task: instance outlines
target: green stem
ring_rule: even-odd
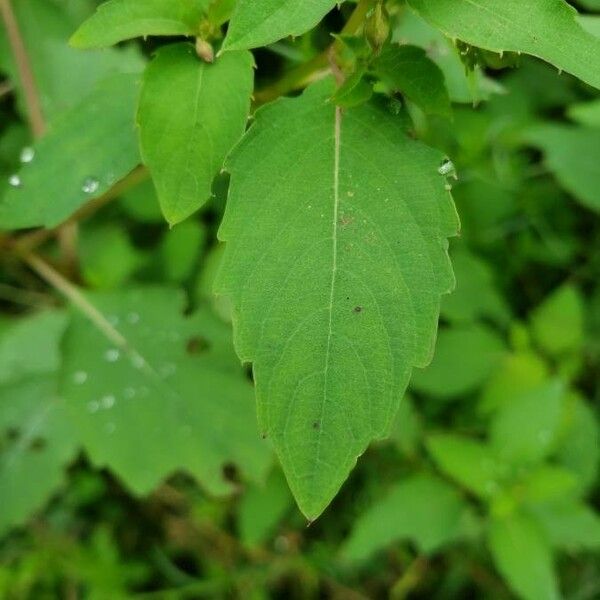
[[[304,88],[310,83],[318,79],[329,71],[329,59],[332,48],[339,49],[340,42],[336,41],[325,50],[307,62],[292,69],[280,79],[269,86],[257,91],[255,95],[255,104],[260,105],[274,100],[293,91]],[[353,35],[360,30],[369,11],[373,5],[374,0],[360,0],[341,32],[342,35]]]

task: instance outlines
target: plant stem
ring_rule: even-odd
[[[0,0],[0,10],[7,34],[9,42],[16,64],[22,86],[27,109],[28,118],[33,135],[37,138],[44,134],[46,127],[37,88],[24,42],[20,32],[16,18],[11,5],[10,0]]]
[[[127,349],[128,345],[127,340],[119,333],[96,307],[82,294],[80,290],[47,263],[34,253],[30,252],[21,254],[22,260],[27,264],[43,279],[62,294],[77,308],[111,341],[117,346],[122,349]]]
[[[322,52],[308,61],[292,69],[279,80],[255,93],[255,103],[259,105],[272,101],[281,96],[304,87],[313,81],[317,80],[330,71],[329,62],[332,50],[338,49],[340,42],[336,41]],[[360,0],[341,32],[341,34],[353,35],[360,30],[365,18],[373,4],[374,0]]]

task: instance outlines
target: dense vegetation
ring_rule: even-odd
[[[0,0],[0,423],[0,598],[498,598],[594,600],[600,596],[600,222],[600,2],[549,0],[324,0]]]

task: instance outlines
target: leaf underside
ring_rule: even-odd
[[[453,288],[453,276],[447,253],[447,237],[457,233],[458,222],[452,201],[437,170],[443,156],[406,136],[400,119],[375,102],[343,112],[328,101],[334,91],[333,80],[327,79],[309,87],[300,98],[279,100],[257,112],[257,119],[229,161],[231,176],[230,196],[219,237],[228,242],[215,287],[218,292],[232,297],[237,350],[242,360],[254,363],[260,427],[273,441],[298,504],[309,520],[317,517],[329,503],[370,441],[387,433],[413,366],[425,366],[431,358],[441,295]]]
[[[577,20],[575,9],[562,0],[531,0],[525,3],[521,0],[409,0],[409,4],[426,20],[452,38],[457,38],[473,45],[495,52],[509,51],[529,54],[538,57],[575,76],[595,87],[600,89],[600,39],[585,30]]]

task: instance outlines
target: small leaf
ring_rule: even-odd
[[[467,394],[474,391],[484,383],[502,359],[505,352],[504,342],[494,330],[481,324],[471,324],[469,325],[441,330],[438,337],[435,356],[430,366],[421,371],[415,371],[411,383],[411,389],[436,397],[448,399]]]
[[[580,502],[574,501],[568,501],[560,503],[548,504],[535,507],[534,512],[535,516],[553,545],[564,548],[571,551],[585,549],[600,549],[600,515],[591,508]]]
[[[134,126],[135,104],[138,90],[137,81],[138,77],[134,75],[117,75],[101,82],[89,96],[77,106],[60,117],[46,135],[34,145],[35,157],[30,163],[23,165],[18,174],[20,185],[7,190],[0,202],[0,228],[13,229],[38,226],[53,227],[62,222],[86,202],[103,194],[139,164],[139,155]]]
[[[229,329],[204,309],[189,318],[183,318],[183,295],[173,289],[149,288],[148,289],[90,295],[91,300],[127,342],[126,348],[111,342],[93,325],[77,313],[65,335],[62,392],[84,448],[96,464],[109,466],[137,494],[147,494],[165,477],[182,468],[192,474],[212,493],[223,494],[231,490],[231,483],[224,478],[223,469],[228,463],[238,467],[243,477],[259,480],[263,477],[271,460],[271,453],[256,433],[251,384],[247,381],[230,345]]]
[[[584,307],[581,292],[573,284],[566,284],[556,289],[543,303],[534,310],[530,318],[532,333],[535,340],[541,348],[553,356],[559,356],[566,353],[579,351],[583,342],[584,334]]]
[[[201,20],[210,0],[110,0],[99,6],[96,13],[83,23],[73,35],[70,41],[72,46],[80,48],[99,48],[113,45],[124,40],[145,36],[164,36],[193,35],[198,33]]]
[[[525,600],[558,600],[560,596],[554,570],[550,545],[536,522],[526,515],[516,514],[501,520],[496,520],[491,523],[488,538],[488,543],[497,568],[517,595]]]
[[[250,107],[253,79],[253,57],[247,52],[226,53],[212,65],[199,60],[190,44],[177,44],[161,48],[145,72],[138,112],[142,156],[152,175],[164,215],[170,224],[179,223],[200,208],[210,198],[213,179],[221,170],[225,157],[244,132]]]
[[[491,424],[491,441],[497,455],[514,464],[525,464],[539,462],[552,450],[556,437],[564,404],[564,390],[562,384],[557,381],[553,381],[535,390],[516,397],[498,410]]]
[[[449,116],[451,112],[450,99],[445,84],[443,72],[427,55],[424,49],[409,45],[389,45],[374,62],[373,68],[382,81],[394,91],[400,92],[416,104],[427,114],[433,114]]]
[[[385,497],[373,506],[355,522],[350,535],[342,547],[341,554],[344,559],[354,562],[364,561],[376,552],[394,543],[403,540],[409,540],[415,543],[421,553],[430,554],[442,547],[474,532],[476,523],[474,515],[465,501],[453,487],[431,475],[424,473],[406,478],[403,482],[395,485]]]
[[[33,511],[38,510],[62,482],[64,466],[74,457],[76,446],[67,418],[63,400],[58,396],[58,370],[60,363],[60,342],[67,324],[67,314],[56,311],[46,311],[18,320],[3,330],[0,340],[0,436],[2,443],[0,450],[0,488],[2,492],[2,509],[0,513],[0,536],[10,527],[23,524]]]
[[[445,297],[442,304],[442,314],[445,318],[454,323],[463,323],[474,322],[481,318],[488,318],[499,324],[505,324],[509,321],[510,315],[509,309],[504,299],[497,290],[494,279],[494,272],[488,263],[467,249],[463,243],[452,248],[451,255],[456,278],[456,288],[453,293]]]
[[[507,476],[507,469],[498,459],[491,448],[482,442],[450,434],[435,434],[427,437],[427,447],[438,467],[446,474],[454,479],[466,488],[482,498],[489,498],[493,496],[499,491]]]
[[[67,325],[67,316],[63,313],[53,311],[39,312],[31,317],[15,320],[3,330],[0,340],[0,384],[13,383],[35,375],[50,374],[56,371],[60,364],[59,340]],[[32,348],[43,348],[45,352],[32,352]]]
[[[223,45],[223,50],[241,50],[254,48],[267,45],[287,36],[298,36],[313,28],[336,4],[338,0],[312,0],[308,2],[299,2],[295,0],[238,0],[236,8],[233,13],[226,38]]]
[[[441,295],[453,288],[453,277],[446,250],[448,236],[455,235],[458,225],[454,207],[437,170],[443,156],[406,136],[400,119],[376,101],[343,111],[328,101],[335,86],[329,78],[312,85],[299,98],[279,100],[258,110],[255,123],[232,155],[228,166],[231,173],[230,195],[219,237],[228,242],[215,289],[233,300],[237,352],[243,361],[254,363],[260,427],[273,441],[298,504],[308,519],[315,519],[329,503],[370,441],[387,434],[414,365],[425,366],[431,357]]]
[[[496,52],[520,52],[536,56],[577,77],[595,87],[600,88],[600,39],[583,29],[576,18],[577,11],[563,0],[529,0],[525,11],[521,0],[478,0],[477,4],[470,0],[409,0],[409,4],[425,19],[453,39],[457,38],[474,46]]]
[[[262,545],[273,533],[278,523],[290,509],[293,501],[286,482],[281,470],[278,468],[273,470],[264,485],[257,484],[248,487],[241,500],[238,513],[239,529],[240,538],[246,546],[252,548]]]
[[[525,142],[541,149],[544,153],[544,161],[547,167],[555,176],[561,185],[583,205],[596,213],[600,213],[600,195],[598,191],[600,187],[600,171],[597,166],[600,162],[600,130],[596,128],[579,127],[556,124],[546,124],[530,128],[524,132],[523,137]]]
[[[58,372],[46,375],[33,376],[16,383],[0,386],[0,434],[4,438],[0,455],[0,488],[2,492],[2,509],[0,513],[0,536],[9,528],[22,524],[30,517],[32,512],[39,509],[63,481],[65,466],[74,458],[77,448],[76,439],[67,415],[64,402],[58,394]]]

